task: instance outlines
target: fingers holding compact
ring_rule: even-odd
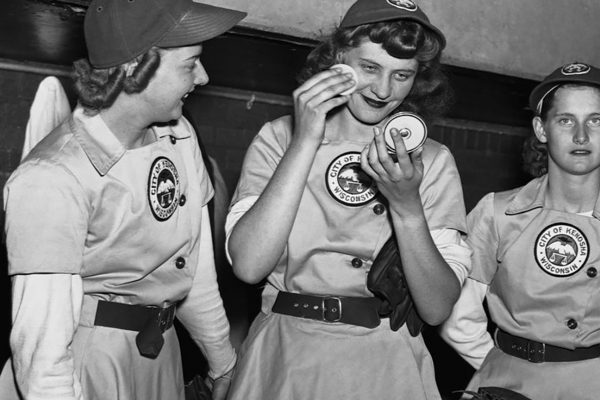
[[[347,102],[349,97],[340,94],[354,85],[354,81],[351,74],[341,72],[341,70],[334,69],[321,72],[313,76],[305,82],[293,92],[296,125],[295,128],[298,134],[322,139],[325,125],[325,119],[329,111]]]
[[[370,177],[374,179],[378,187],[386,197],[400,197],[409,192],[417,192],[422,179],[423,174],[422,149],[417,149],[411,154],[407,153],[402,137],[396,129],[392,129],[392,136],[396,149],[395,160],[389,153],[382,133],[379,128],[374,128],[375,134],[374,140],[364,148],[361,154],[361,167]]]

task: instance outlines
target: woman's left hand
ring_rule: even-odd
[[[411,205],[421,208],[419,188],[423,175],[422,148],[417,149],[411,154],[407,153],[404,142],[400,134],[396,129],[392,129],[392,137],[395,143],[397,162],[393,160],[386,147],[384,136],[380,129],[376,127],[374,140],[364,148],[361,154],[361,167],[376,183],[378,188],[390,203],[390,207],[396,211],[411,212]]]
[[[212,400],[225,400],[232,380],[233,373],[235,368],[233,368],[227,373],[211,382],[212,384]]]

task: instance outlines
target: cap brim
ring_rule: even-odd
[[[209,40],[224,33],[233,27],[243,19],[248,13],[195,2],[191,9],[175,27],[174,29],[166,33],[164,37],[155,44],[159,47],[177,47],[191,45]]]

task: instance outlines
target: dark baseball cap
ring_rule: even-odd
[[[596,86],[600,86],[600,69],[585,63],[579,62],[573,62],[562,66],[556,69],[534,88],[529,97],[529,106],[536,114],[540,114],[543,100],[550,92],[560,85],[568,83],[577,83],[588,84]]]
[[[439,36],[442,48],[446,46],[446,39],[442,32],[430,22],[427,16],[413,0],[358,0],[352,5],[343,18],[340,27],[345,28],[359,26],[357,25],[397,20],[409,20],[419,22]]]
[[[226,32],[247,15],[243,12],[199,3],[189,0],[93,0],[89,6],[84,19],[84,32],[90,62],[94,68],[110,68],[127,62],[144,53],[154,46],[165,48],[187,46],[203,42]]]

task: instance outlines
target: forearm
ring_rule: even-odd
[[[283,253],[295,219],[300,202],[315,155],[320,143],[294,137],[290,145],[265,189],[254,204],[235,225],[229,238],[228,249],[231,256],[234,271],[239,278],[249,283],[256,283],[266,277],[272,270]]]
[[[437,325],[447,318],[460,293],[460,283],[453,271],[441,255],[432,238],[422,208],[410,214],[400,215],[392,210],[392,218],[408,286],[418,312],[425,322],[431,325]]]
[[[208,361],[210,369],[209,373],[214,379],[226,373],[235,365],[236,357],[235,352],[229,340],[229,323],[223,305],[218,286],[214,260],[210,227],[206,205],[202,211],[201,234],[199,249],[199,260],[191,290],[178,308],[177,315],[188,331],[195,342],[200,348]]]
[[[32,274],[13,276],[12,281],[13,307],[13,326],[10,337],[10,341],[16,382],[26,400],[45,399],[82,399],[80,384],[74,372],[74,363],[71,348],[74,333],[78,324],[83,294],[81,276],[69,274]]]

